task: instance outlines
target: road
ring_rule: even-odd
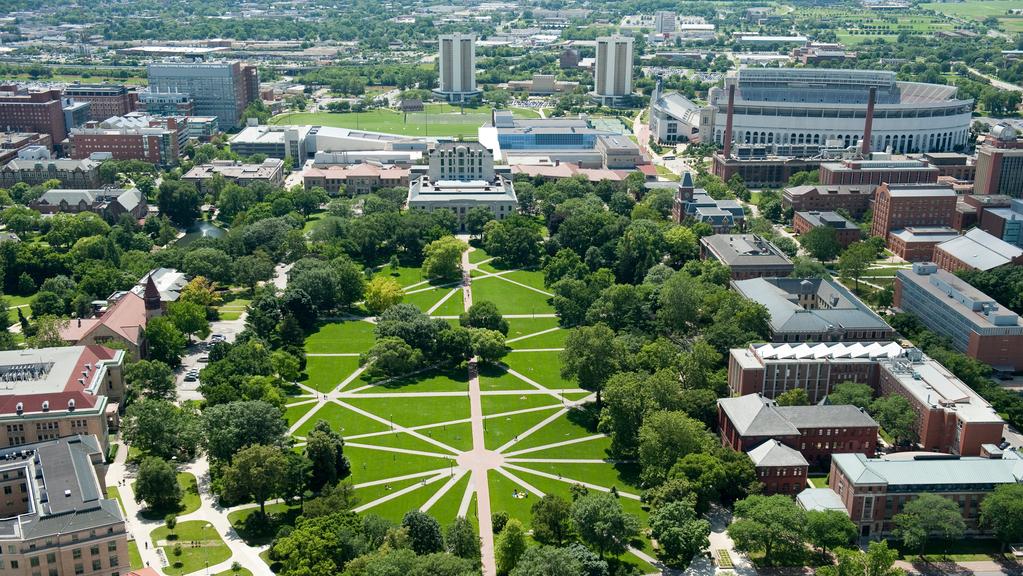
[[[971,67],[966,67],[970,73],[986,79],[995,87],[1003,90],[1012,91],[1023,92],[1023,87],[1007,82],[981,72]]]

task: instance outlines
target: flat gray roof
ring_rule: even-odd
[[[1000,460],[977,457],[948,458],[940,459],[906,459],[868,458],[862,454],[832,454],[832,461],[854,484],[878,484],[892,486],[1003,484],[1019,483],[1023,476],[1023,461],[1015,451],[1007,451]]]

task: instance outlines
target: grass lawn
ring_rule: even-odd
[[[151,532],[153,546],[161,542],[170,564],[163,568],[163,573],[171,575],[188,574],[202,569],[207,565],[212,566],[228,560],[231,556],[231,552],[213,526],[203,529],[208,523],[204,521],[195,520],[178,523],[171,538],[171,532],[164,525]],[[181,544],[181,555],[174,555],[175,542]]]
[[[355,489],[354,493],[357,499],[357,507],[370,504],[379,499],[410,486],[421,483],[424,478],[413,478],[411,479],[402,480]],[[365,513],[376,513],[376,506],[366,510]],[[426,495],[423,498],[424,503],[428,496],[427,492],[419,492]],[[438,487],[440,484],[434,484],[433,487]]]
[[[177,480],[182,493],[182,498],[179,509],[175,510],[158,510],[148,507],[142,510],[142,516],[148,519],[162,519],[169,513],[174,513],[181,516],[194,512],[200,507],[200,497],[198,491],[196,478],[190,473],[180,471],[177,475]],[[123,508],[123,503],[118,495],[118,500]],[[133,492],[137,481],[132,483]]]
[[[491,366],[483,366],[480,371],[480,383],[481,391],[514,390],[525,390],[534,388],[519,378],[499,368]]]
[[[303,384],[323,393],[331,391],[356,370],[359,366],[359,358],[351,356],[308,356],[306,362],[305,379],[299,381]]]
[[[417,510],[424,503],[444,484],[445,480],[438,481],[418,488],[391,500],[379,504],[365,511],[366,514],[374,514],[396,523],[400,523],[404,515],[411,510]],[[416,479],[410,483],[414,485],[422,482],[422,479]],[[394,491],[400,489],[396,484],[392,486]]]
[[[470,416],[468,396],[463,397],[417,397],[412,401],[397,401],[392,398],[346,398],[344,402],[400,425],[408,427],[468,418]]]
[[[676,182],[681,180],[679,175],[674,173],[666,167],[662,165],[655,165],[658,175],[659,176],[667,179],[667,180]]]
[[[808,479],[815,488],[824,488],[828,487],[828,479],[827,475],[809,475]]]
[[[515,270],[501,275],[501,278],[506,278],[514,281],[547,292],[551,292],[544,286],[544,272],[537,270]],[[537,293],[539,297],[544,297],[544,294]]]
[[[517,352],[508,354],[502,361],[510,368],[539,384],[551,390],[574,389],[579,387],[576,382],[561,378],[560,369],[560,352]],[[530,347],[538,346],[536,341]],[[523,388],[529,387],[524,381]],[[533,339],[528,339],[522,342],[528,342]]]
[[[1011,553],[1003,553],[999,541],[988,538],[967,538],[946,543],[939,540],[929,542],[925,549],[924,559],[930,563],[949,562],[983,561],[987,560],[1016,562]],[[921,559],[915,550],[904,550],[901,546],[892,544],[899,551],[903,560],[912,562]]]
[[[319,420],[326,420],[332,428],[347,437],[354,435],[376,432],[387,430],[388,426],[329,401],[309,418],[293,435],[303,437],[307,435]]]
[[[375,276],[385,276],[394,279],[400,286],[404,288],[411,285],[419,283],[427,279],[423,276],[421,267],[413,267],[399,266],[397,270],[392,270],[389,265],[385,265],[376,272]]]
[[[507,339],[511,339],[534,334],[538,332],[552,328],[558,327],[559,323],[557,318],[514,318],[506,320],[509,326],[509,331],[507,335]]]
[[[386,479],[409,474],[450,468],[452,459],[430,456],[414,455],[376,450],[368,448],[346,445],[345,454],[350,460],[352,464],[352,482],[355,484]],[[354,440],[352,442],[359,443],[362,441]]]
[[[374,325],[366,321],[350,320],[350,321],[330,323],[321,326],[306,339],[305,346],[307,353],[361,353],[366,351],[374,344]]]
[[[461,501],[470,479],[471,474],[467,473],[442,496],[438,499],[427,512],[432,516],[445,528],[453,522],[457,516]],[[442,480],[441,486],[447,482]]]
[[[424,312],[427,311],[440,301],[440,299],[453,290],[456,286],[423,286],[416,289],[421,291],[405,294],[402,303],[409,303],[414,305]],[[457,299],[457,295],[451,297]]]
[[[525,432],[540,422],[554,414],[561,407],[554,408],[501,417],[487,419],[485,430],[485,444],[488,449],[496,449],[517,436]]]
[[[534,349],[545,349],[564,348],[567,339],[572,330],[564,328],[534,336],[509,344],[511,348],[517,350]]]
[[[545,459],[549,458],[560,459],[605,459],[609,457],[610,437],[601,437],[582,442],[540,450],[521,455],[522,458],[538,458]],[[518,444],[511,451],[522,449]],[[532,440],[532,435],[525,440]]]
[[[129,565],[132,570],[143,568],[143,563],[137,542],[134,540],[128,540]]]
[[[433,371],[420,373],[413,376],[391,380],[387,380],[364,390],[362,393],[417,392],[468,392],[468,376],[466,368],[462,367],[443,372]]]
[[[250,570],[243,567],[236,571],[229,569],[219,573],[213,576],[253,576]]]
[[[228,520],[245,542],[251,546],[256,546],[268,544],[272,541],[275,530],[270,531],[268,536],[258,536],[250,534],[245,529],[245,520],[250,516],[258,512],[258,506],[230,512],[228,516]],[[294,525],[295,519],[301,514],[302,506],[280,502],[265,505],[265,512],[273,518],[277,526],[286,525]]]
[[[473,302],[488,300],[494,303],[502,314],[536,314],[553,313],[553,309],[547,302],[547,296],[526,288],[502,280],[496,277],[487,277],[472,281]]]
[[[430,314],[434,316],[457,316],[461,314],[465,311],[464,305],[463,292],[461,287],[455,287],[449,290],[452,294]]]
[[[126,510],[121,496],[119,490],[116,486],[108,486],[106,490],[107,498],[112,499],[116,499],[122,512],[122,514],[126,515]]]
[[[517,463],[517,465],[549,474],[561,474],[565,479],[586,482],[610,488],[611,487],[637,495],[641,494],[642,490],[638,485],[639,466],[635,464],[591,464],[569,463]]]
[[[469,263],[476,264],[490,258],[490,255],[486,251],[479,247],[476,247],[474,251],[469,252]]]
[[[423,452],[435,453],[438,455],[444,455],[449,453],[445,450],[435,445],[410,434],[403,432],[395,432],[354,440],[352,441],[362,444],[398,448]]]
[[[597,434],[596,430],[583,425],[584,412],[577,410],[572,410],[514,445],[509,451],[515,451],[590,436]],[[598,458],[604,458],[600,447],[590,450],[594,455],[589,457]],[[532,453],[521,456],[528,459],[534,457]],[[586,444],[592,442],[599,445],[599,439],[582,443]]]
[[[285,411],[285,417],[288,422],[289,426],[294,425],[303,415],[316,406],[316,402],[310,402],[305,404],[288,407]]]
[[[468,451],[472,449],[472,442],[471,423],[467,422],[452,424],[447,424],[443,426],[423,429],[418,432],[443,443],[453,448],[464,451]],[[438,450],[438,448],[433,448],[433,450]]]
[[[358,113],[290,113],[277,116],[270,120],[270,124],[295,125],[320,125],[416,136],[459,136],[476,138],[479,128],[490,120],[491,109],[487,107],[473,109],[467,108],[464,114],[459,112],[459,108],[448,104],[428,104],[425,112],[410,113],[406,114],[388,109],[379,109]],[[528,109],[511,109],[516,117],[531,118],[540,117],[536,112]]]
[[[484,415],[500,414],[523,409],[549,406],[554,407],[559,407],[563,404],[558,400],[546,394],[529,394],[523,395],[514,394],[510,395],[504,395],[482,396],[481,399],[482,410]]]

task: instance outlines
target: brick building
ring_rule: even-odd
[[[804,234],[815,228],[822,227],[829,227],[835,230],[838,242],[844,248],[861,239],[862,233],[859,227],[854,223],[834,212],[828,211],[823,212],[813,211],[806,212],[794,212],[792,225],[796,234]]]
[[[1003,194],[1018,198],[1023,197],[1023,139],[1019,138],[1016,129],[1004,122],[993,127],[977,148],[975,190],[977,194]]]
[[[716,200],[710,197],[703,188],[695,188],[691,172],[685,172],[676,188],[672,211],[673,221],[678,224],[686,222],[701,222],[710,225],[713,231],[720,234],[727,233],[737,227],[741,228],[745,222],[745,215],[744,208],[737,201],[728,199]],[[652,185],[661,183],[648,183]]]
[[[793,265],[790,259],[775,246],[764,238],[751,234],[716,234],[701,238],[701,257],[706,258],[714,258],[730,269],[732,278],[736,280],[761,277],[786,277],[793,271]]]
[[[247,186],[256,182],[263,182],[276,187],[281,187],[284,183],[284,164],[282,160],[273,158],[267,158],[260,164],[246,164],[239,161],[221,160],[215,160],[208,164],[195,166],[181,177],[183,181],[192,182],[200,192],[205,193],[207,184],[216,174],[220,174],[224,179],[242,186]]]
[[[731,349],[729,354],[727,381],[731,395],[761,394],[767,398],[772,399],[785,392],[797,388],[806,391],[811,403],[817,404],[829,393],[833,386],[847,381],[869,385],[876,390],[878,378],[878,359],[902,356],[906,351],[897,343],[866,342],[862,343],[776,344],[753,344],[746,348]]]
[[[942,243],[947,242],[959,237],[959,232],[953,228],[945,226],[911,226],[893,230],[888,234],[887,243],[889,250],[899,257],[909,262],[924,262],[932,259],[935,247]]]
[[[982,229],[996,237],[1012,245],[1023,247],[1023,199],[1011,199],[1006,196],[997,196],[1005,200],[1004,204],[982,208],[979,213],[978,226]]]
[[[47,181],[53,179],[59,180],[64,188],[92,189],[99,188],[101,184],[99,169],[100,162],[88,159],[79,160],[67,159],[25,159],[17,158],[6,164],[0,171],[0,188],[8,188],[19,182],[23,182],[31,186],[42,184]]]
[[[128,90],[126,86],[111,84],[75,84],[66,87],[63,93],[65,97],[78,101],[90,103],[90,114],[89,119],[95,121],[101,121],[111,117],[122,116],[134,111],[137,94]]]
[[[783,494],[794,496],[806,488],[809,465],[805,458],[796,450],[777,440],[772,439],[761,444],[747,453],[754,465],[758,481],[763,483],[763,495]]]
[[[102,217],[109,222],[116,222],[122,215],[126,214],[137,220],[145,218],[149,212],[146,196],[136,189],[105,188],[96,190],[82,189],[49,189],[28,205],[43,214],[92,212]]]
[[[839,162],[822,162],[819,169],[819,180],[822,186],[855,185],[875,187],[883,183],[898,184],[935,183],[942,170],[922,160],[904,158],[892,160],[847,160]]]
[[[397,166],[383,166],[367,163],[361,163],[350,165],[339,165],[322,168],[310,167],[303,170],[303,182],[306,189],[318,186],[327,191],[331,195],[338,195],[342,189],[349,196],[367,194],[381,188],[396,187],[407,188],[409,184],[409,169]]]
[[[21,90],[15,85],[2,85],[0,89],[0,126],[5,130],[48,134],[55,145],[63,141],[67,137],[67,132],[60,90],[31,91]]]
[[[0,545],[4,548],[2,572],[9,575],[92,576],[116,576],[130,571],[130,555],[124,518],[117,500],[106,497],[105,477],[106,473],[105,449],[92,433],[36,443],[15,449],[0,450],[0,481],[5,497],[0,503]]]
[[[718,399],[718,426],[723,445],[738,451],[750,452],[768,440],[775,440],[797,451],[811,467],[825,469],[829,466],[831,455],[836,453],[853,452],[873,456],[877,450],[878,423],[865,412],[855,406],[842,405],[781,406],[757,393],[744,396]]]
[[[906,185],[880,184],[875,191],[873,221],[871,236],[878,236],[887,240],[890,232],[902,228],[928,226],[952,226],[958,196],[951,187],[924,184]]]
[[[180,117],[156,117],[141,115],[124,117],[113,117],[100,122],[90,122],[83,127],[72,130],[69,137],[71,157],[79,159],[86,158],[97,152],[108,152],[117,160],[138,160],[162,166],[169,166],[177,163],[180,155],[180,148],[187,136],[185,119]]]
[[[939,267],[953,273],[960,270],[989,270],[1008,264],[1023,264],[1023,249],[1007,242],[979,228],[975,228],[970,230],[963,235],[939,244],[934,247],[933,260]]]
[[[782,199],[783,206],[787,208],[791,207],[795,212],[805,212],[809,211],[824,212],[834,212],[838,210],[845,210],[855,217],[860,217],[869,209],[875,187],[871,185],[804,185],[802,186],[788,187],[783,190]]]
[[[1018,315],[959,278],[931,263],[916,263],[911,270],[897,271],[894,289],[894,305],[904,311],[913,313],[931,330],[950,339],[955,349],[1000,370],[1011,371],[1023,369],[1023,324]]]
[[[0,164],[3,164],[17,157],[19,152],[24,149],[30,147],[41,147],[47,150],[52,150],[52,143],[48,134],[43,134],[31,132],[0,132]]]

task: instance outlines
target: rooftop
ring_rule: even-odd
[[[774,333],[824,333],[842,330],[872,330],[891,331],[891,327],[840,283],[818,278],[807,279],[789,278],[752,278],[752,279],[732,281],[733,288],[747,299],[764,304],[771,316],[771,328]]]
[[[918,457],[914,459],[894,459],[890,457],[868,458],[862,454],[832,454],[832,462],[855,484],[869,484],[895,486],[932,486],[939,490],[941,486],[957,485],[1000,484],[1019,483],[1023,478],[1023,459],[1014,451],[1007,451],[1000,460],[980,457],[938,458]]]
[[[811,511],[819,511],[834,510],[847,513],[847,509],[838,494],[829,488],[808,488],[799,493],[796,498],[797,502],[804,510]]]
[[[1000,304],[992,298],[948,271],[938,268],[934,263],[914,263],[912,270],[899,270],[896,276],[898,281],[911,283],[923,290],[942,305],[980,328],[1023,328],[1018,315]]]
[[[891,231],[890,235],[895,237],[906,243],[919,242],[945,242],[953,239],[959,237],[959,232],[952,228],[945,226],[914,226]]]
[[[774,245],[762,237],[752,234],[717,234],[701,238],[701,243],[708,249],[723,263],[728,266],[759,265],[792,265],[791,260]]]
[[[957,194],[951,186],[945,186],[934,184],[891,184],[886,186],[889,195],[893,197],[925,197],[929,198],[936,197],[957,197]]]
[[[755,467],[777,467],[808,466],[808,463],[800,452],[774,439],[770,439],[755,448],[747,452]]]
[[[784,195],[791,197],[814,193],[821,195],[872,195],[874,190],[874,186],[860,185],[801,185],[803,186],[788,187],[784,189]]]
[[[904,390],[910,394],[922,405],[954,412],[959,420],[967,422],[1000,423],[1002,419],[988,402],[939,363],[916,350],[911,350],[907,355],[899,358],[881,360],[880,365],[883,370],[895,378]]]
[[[96,345],[1,351],[0,356],[0,416],[26,415],[89,409],[105,403],[102,395],[106,378],[105,367],[109,364],[117,364],[123,361],[124,352]]]
[[[835,427],[876,427],[877,423],[868,414],[853,405],[778,406],[775,402],[757,394],[750,394],[745,396],[719,399],[718,404],[740,435],[749,437],[800,435],[800,428]]]
[[[859,229],[856,224],[843,217],[835,212],[829,211],[824,212],[810,211],[796,213],[809,223],[814,227],[826,226],[838,229]]]
[[[494,183],[484,180],[472,181],[455,181],[451,180],[431,181],[428,176],[423,176],[411,182],[408,198],[409,203],[453,202],[462,201],[491,202],[517,202],[513,182],[499,175]]]
[[[185,179],[200,179],[211,178],[215,174],[220,174],[227,178],[238,179],[271,179],[283,171],[283,160],[272,158],[267,158],[260,164],[246,164],[235,161],[222,161],[216,160],[211,163],[195,166],[181,177]]]
[[[905,349],[896,342],[874,342],[858,343],[827,343],[809,344],[805,343],[796,345],[767,343],[750,345],[750,349],[760,358],[764,360],[819,359],[860,359],[895,358],[904,355]]]
[[[1023,256],[1023,249],[1008,243],[979,228],[970,229],[966,234],[938,244],[938,248],[948,253],[957,259],[978,270],[989,270],[1010,263]]]

